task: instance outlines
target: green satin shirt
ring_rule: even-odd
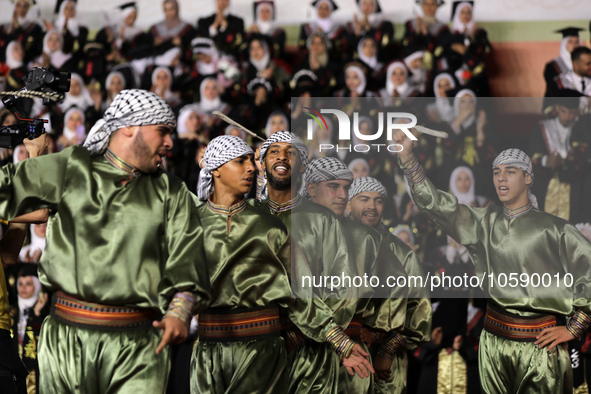
[[[292,257],[291,244],[287,230],[280,220],[266,212],[246,204],[243,210],[229,216],[212,208],[205,202],[197,208],[204,230],[206,259],[213,291],[211,308],[227,309],[248,308],[277,305],[288,309],[290,319],[309,337],[319,342],[324,341],[327,332],[335,326],[332,312],[320,299],[292,298],[290,282],[290,273]],[[294,258],[302,258],[301,254],[294,253]]]
[[[356,311],[356,289],[340,286],[330,289],[330,285],[311,289],[302,279],[303,276],[309,275],[317,278],[328,276],[356,275],[357,271],[354,260],[350,257],[344,233],[340,223],[331,210],[303,198],[300,203],[292,209],[276,215],[285,225],[289,232],[292,244],[296,244],[304,255],[306,264],[300,264],[296,261],[292,266],[292,290],[297,297],[313,297],[322,299],[334,313],[336,323],[344,329],[348,326]],[[272,213],[266,201],[260,202],[252,201],[259,208]]]
[[[477,208],[458,203],[454,195],[436,189],[429,179],[411,186],[412,196],[419,209],[429,217],[436,225],[466,248],[475,267],[477,276],[484,279],[482,289],[493,302],[510,312],[525,316],[535,314],[572,315],[579,310],[587,314],[591,314],[591,244],[575,227],[564,220],[533,208],[521,216],[510,218],[501,207],[491,204],[484,208]],[[518,280],[522,272],[529,279],[546,274],[546,279],[552,278],[551,286],[535,285],[523,286],[521,281],[516,287],[510,287],[508,279],[512,273]],[[566,274],[572,275],[572,286],[567,278],[566,287],[564,280]],[[504,285],[504,274],[508,284]],[[559,279],[554,278],[558,273]]]
[[[40,281],[51,290],[60,290],[74,297],[101,304],[159,308],[164,312],[173,295],[181,290],[195,294],[197,299],[195,311],[203,310],[209,304],[211,293],[203,247],[203,228],[190,192],[181,181],[161,171],[151,174],[141,174],[123,185],[130,175],[112,164],[102,155],[92,157],[84,147],[74,146],[61,152],[26,160],[15,166],[10,164],[2,167],[0,177],[0,216],[9,219],[47,206],[57,212],[49,222],[46,247],[41,259],[39,270]]]

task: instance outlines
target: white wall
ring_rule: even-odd
[[[591,19],[591,0],[476,0],[475,19],[488,22],[501,21],[530,21]],[[105,24],[104,14],[116,15],[115,8],[120,4],[125,3],[130,0],[78,0],[78,13],[81,21],[92,29],[97,29]],[[279,24],[295,24],[313,18],[314,12],[308,1],[276,0]],[[181,18],[194,25],[199,17],[213,13],[215,0],[178,0],[180,4]],[[382,8],[387,16],[394,22],[402,22],[413,16],[414,0],[380,0]],[[163,18],[160,0],[136,0],[140,9],[138,27],[147,27]],[[232,12],[242,16],[248,25],[252,20],[252,0],[231,0]],[[357,10],[355,0],[335,0],[339,6],[333,17],[339,20],[350,20],[352,13]],[[54,0],[38,0],[35,13],[46,19],[53,19]],[[13,5],[9,0],[0,0],[0,23],[9,22],[12,15]],[[450,20],[451,0],[447,0],[438,12],[438,17],[443,20]]]

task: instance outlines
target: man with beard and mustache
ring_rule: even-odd
[[[311,200],[332,210],[339,220],[345,233],[350,254],[354,257],[358,274],[385,279],[389,277],[405,277],[406,273],[401,261],[411,259],[415,254],[392,253],[398,248],[393,239],[382,235],[368,225],[343,217],[348,201],[348,192],[353,180],[353,175],[346,165],[336,158],[320,158],[311,162],[306,171],[305,178],[306,190],[304,195]],[[348,329],[359,343],[364,345],[376,342],[373,364],[376,371],[374,389],[379,388],[382,381],[394,380],[397,384],[396,388],[402,391],[405,387],[405,375],[399,374],[391,377],[391,363],[398,353],[407,349],[406,340],[401,334],[405,325],[408,293],[406,288],[396,288],[393,292],[388,291],[381,294],[369,285],[355,302],[356,306],[355,315]],[[339,375],[339,392],[367,393],[371,388],[365,381],[348,376],[342,368]],[[371,333],[362,337],[363,327],[369,328]]]
[[[53,211],[39,268],[39,278],[42,284],[55,293],[51,316],[45,320],[39,342],[38,355],[41,387],[45,392],[142,392],[148,387],[157,393],[165,390],[169,367],[168,344],[181,342],[187,335],[190,318],[210,305],[211,289],[203,249],[203,229],[192,195],[180,180],[170,176],[161,169],[161,161],[172,146],[170,134],[175,126],[175,117],[169,106],[153,93],[140,90],[123,90],[117,95],[101,120],[92,129],[84,146],[72,146],[59,153],[28,159],[17,165],[5,165],[0,183],[0,216],[10,220],[17,215],[42,208],[49,208]]]
[[[348,208],[352,219],[375,229],[387,239],[392,252],[403,265],[405,270],[408,275],[424,277],[418,257],[410,247],[383,227],[381,220],[384,208],[384,204],[388,199],[387,191],[379,181],[371,177],[360,177],[353,181],[348,193]],[[412,289],[407,300],[406,323],[402,333],[406,345],[393,355],[391,362],[391,373],[389,377],[376,382],[373,392],[380,393],[404,393],[406,388],[407,364],[407,350],[411,350],[430,340],[432,313],[431,304],[427,293],[421,289]],[[370,349],[373,357],[379,352],[379,346],[374,346]]]
[[[300,138],[288,131],[279,131],[268,138],[261,148],[260,153],[261,168],[268,182],[263,188],[268,189],[268,198],[256,205],[278,217],[287,227],[293,243],[298,244],[307,261],[306,267],[296,263],[292,267],[292,290],[295,295],[301,297],[318,297],[333,311],[336,324],[343,328],[348,326],[355,312],[355,304],[352,289],[339,286],[331,290],[327,287],[305,288],[300,281],[303,272],[315,277],[348,275],[352,276],[355,272],[346,245],[346,241],[339,222],[330,210],[304,199],[297,191],[297,182],[291,175],[299,177],[305,170],[308,163],[308,152]],[[338,386],[339,358],[343,359],[346,355],[336,353],[329,343],[316,343],[309,339],[288,321],[284,319],[285,331],[284,335],[288,347],[289,393],[303,392],[336,393]],[[354,370],[362,378],[369,376],[367,370],[374,372],[367,358],[369,354],[363,350],[359,344],[355,344],[351,355],[363,357],[363,364]],[[319,317],[311,316],[312,321],[316,321]]]
[[[399,164],[408,180],[413,198],[420,211],[426,213],[436,226],[466,248],[475,266],[476,276],[482,279],[480,285],[488,298],[484,327],[479,344],[479,372],[483,393],[569,393],[573,391],[571,362],[565,342],[584,337],[591,322],[591,307],[589,291],[591,244],[575,227],[564,220],[537,209],[537,202],[530,190],[534,177],[532,162],[524,152],[517,149],[508,149],[500,153],[492,164],[493,182],[502,207],[495,204],[482,208],[459,204],[455,196],[437,189],[427,177],[413,153],[413,143],[398,129],[392,140],[404,147],[399,154]],[[524,280],[512,285],[503,284],[502,276],[511,277],[519,276]],[[553,284],[536,284],[536,278],[544,276],[558,279]]]

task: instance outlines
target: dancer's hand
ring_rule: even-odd
[[[550,345],[547,350],[549,351],[559,344],[573,340],[575,338],[566,328],[566,326],[556,326],[544,329],[536,338],[537,339],[535,343],[540,348]]]
[[[162,330],[162,338],[156,350],[156,354],[160,354],[161,351],[169,344],[178,344],[183,342],[186,338],[188,334],[188,329],[187,324],[176,318],[172,317],[164,317],[160,322],[156,321],[153,322],[153,327]]]
[[[391,375],[391,367],[393,361],[385,357],[378,355],[374,360],[375,375],[375,379],[378,383],[381,380],[386,380],[390,379]]]
[[[352,377],[356,373],[361,378],[369,377],[371,373],[376,373],[368,359],[369,355],[363,349],[359,344],[355,344],[349,357],[343,359],[343,364],[346,368],[348,372]]]

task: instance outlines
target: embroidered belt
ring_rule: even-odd
[[[344,333],[350,337],[359,337],[361,334],[361,329],[363,325],[363,320],[361,319],[362,318],[354,317],[351,321],[348,326],[345,330]]]
[[[66,324],[86,328],[111,331],[133,329],[147,328],[152,326],[152,321],[161,317],[160,313],[153,309],[146,309],[130,307],[122,307],[92,303],[77,299],[58,290],[54,296],[53,304],[51,310],[51,316],[57,320]]]
[[[540,315],[528,317],[520,316],[499,310],[488,305],[484,323],[484,329],[493,334],[513,341],[524,342],[534,342],[538,334],[546,328],[557,326],[557,321],[556,316],[550,315]]]
[[[250,308],[223,310],[219,309],[211,309],[199,315],[199,321],[198,332],[200,341],[209,342],[224,342],[243,341],[277,337],[280,335],[281,325],[279,308],[275,307],[261,307],[259,308]]]

